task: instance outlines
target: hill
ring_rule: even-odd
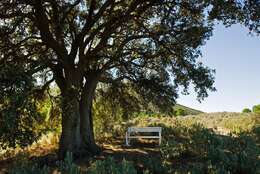
[[[196,115],[204,113],[203,112],[199,110],[194,109],[183,105],[177,104],[173,107],[175,109],[173,110],[182,109],[183,109],[185,113],[185,115]]]
[[[204,126],[208,128],[212,128],[218,132],[220,131],[220,132],[224,133],[224,134],[233,132],[237,133],[241,132],[250,131],[256,127],[259,127],[260,123],[260,118],[259,114],[252,113],[248,113],[228,112],[217,112],[213,113],[202,113],[195,116],[196,115],[190,115],[183,117],[179,117],[178,120],[181,120],[185,122],[196,123],[202,124]]]

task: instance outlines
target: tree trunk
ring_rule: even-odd
[[[92,76],[87,80],[82,93],[80,104],[80,126],[81,144],[81,148],[83,151],[86,150],[91,153],[94,154],[98,153],[100,150],[100,148],[96,145],[94,135],[93,126],[92,107],[92,102],[95,94],[95,90],[98,82],[98,77],[96,76]]]
[[[62,132],[60,140],[59,153],[59,158],[62,159],[64,158],[67,152],[72,152],[74,156],[78,157],[87,154],[95,154],[99,152],[100,148],[96,145],[94,136],[93,125],[93,120],[91,111],[92,109],[92,102],[95,94],[95,90],[98,82],[98,78],[97,75],[92,75],[86,82],[82,88],[75,89],[75,86],[66,91],[62,91]]]
[[[80,153],[81,138],[80,133],[80,120],[79,105],[79,101],[75,91],[72,89],[62,94],[62,131],[60,139],[59,150],[59,158],[62,159],[64,158],[67,152],[73,152],[71,153],[76,154]]]

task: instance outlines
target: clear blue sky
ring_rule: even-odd
[[[252,108],[253,105],[260,104],[260,36],[252,36],[248,34],[248,29],[239,25],[235,25],[229,28],[226,28],[219,24],[214,31],[213,35],[202,49],[202,55],[201,61],[206,65],[216,70],[215,79],[215,85],[217,92],[209,93],[209,97],[200,103],[196,99],[195,93],[191,90],[191,94],[187,96],[180,95],[180,97],[177,102],[186,106],[201,110],[205,112],[209,112],[230,111],[239,112],[246,107]]]

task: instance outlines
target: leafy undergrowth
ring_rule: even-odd
[[[105,143],[103,138],[98,140],[103,143],[104,150],[100,155],[90,158],[78,160],[73,162],[71,155],[69,154],[64,162],[54,161],[51,166],[46,163],[41,163],[31,157],[21,158],[17,158],[11,167],[10,173],[14,174],[37,173],[42,174],[53,173],[76,174],[83,174],[87,173],[94,174],[137,174],[141,173],[150,174],[159,174],[186,173],[199,174],[203,173],[208,174],[223,174],[227,173],[234,174],[246,173],[251,174],[260,173],[260,149],[259,145],[260,141],[260,116],[253,114],[216,113],[207,115],[203,114],[195,117],[191,116],[173,118],[156,116],[151,118],[145,116],[136,118],[126,123],[114,126],[114,129],[106,134],[115,136],[106,136]],[[159,126],[163,127],[163,143],[159,148],[154,141],[133,141],[132,147],[125,147],[123,136],[126,128],[130,126]],[[37,149],[31,149],[32,153],[36,153]],[[122,135],[119,139],[116,135]],[[219,127],[223,129],[221,133]],[[57,145],[56,141],[52,142]]]

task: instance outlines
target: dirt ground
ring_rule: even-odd
[[[141,171],[144,166],[144,162],[152,158],[157,160],[161,160],[161,158],[158,146],[158,142],[156,141],[133,141],[131,142],[131,146],[125,146],[124,140],[122,139],[118,139],[111,142],[100,145],[102,148],[102,152],[99,154],[93,157],[83,157],[77,160],[75,160],[75,163],[80,166],[83,171],[87,169],[89,166],[91,161],[104,159],[109,156],[113,157],[116,161],[120,161],[124,159],[128,161],[132,161],[136,166],[139,171]],[[44,155],[34,156],[30,157],[29,161],[30,160],[35,161],[40,165],[47,165],[52,167],[56,162],[57,158],[56,154],[52,152],[48,154],[47,155],[45,151]],[[6,174],[9,167],[10,168],[14,163],[14,161],[15,157],[13,158],[7,159],[0,161],[0,174]]]

